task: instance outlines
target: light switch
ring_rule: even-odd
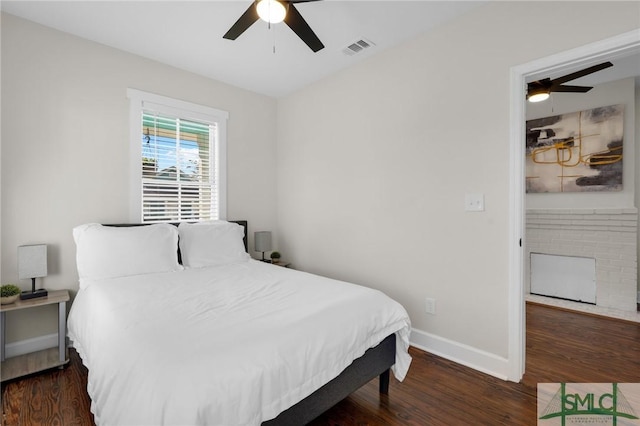
[[[465,210],[471,212],[479,212],[484,211],[484,194],[466,194],[465,199]]]

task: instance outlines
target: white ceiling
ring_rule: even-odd
[[[488,1],[378,0],[328,0],[296,4],[297,8],[326,47],[315,54],[283,23],[270,27],[260,20],[233,42],[221,37],[249,6],[252,0],[146,0],[138,1],[106,0],[62,1],[0,0],[0,10],[66,32],[268,96],[281,97],[335,72],[427,31],[436,26],[455,18]],[[640,75],[640,54],[612,59],[614,67],[566,84],[595,85],[623,78]],[[348,45],[363,38],[376,45],[354,56],[346,55],[343,51]],[[578,69],[562,69],[550,75],[530,76],[527,81],[545,77],[555,78]]]
[[[353,0],[347,1],[329,0],[297,4],[298,9],[326,47],[315,54],[284,24],[273,25],[270,30],[265,22],[258,21],[234,42],[221,37],[249,6],[252,0],[219,1],[38,1],[2,0],[0,8],[6,12],[69,33],[259,93],[275,97],[281,97],[337,71],[402,42],[482,5],[483,1],[373,1]],[[345,55],[342,49],[362,38],[372,41],[376,46],[354,56]]]

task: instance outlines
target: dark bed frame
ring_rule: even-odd
[[[396,338],[395,334],[391,334],[376,346],[369,349],[359,358],[355,360],[338,376],[296,404],[279,414],[276,418],[263,422],[263,426],[297,426],[308,423],[373,379],[379,376],[379,393],[388,395],[390,375],[390,369],[395,363]],[[244,242],[245,248],[248,253],[248,222],[244,220],[231,221],[244,227]],[[107,224],[106,226],[124,227],[143,226],[149,224]],[[178,256],[180,261],[180,253],[178,249]],[[172,224],[178,226],[177,222]]]

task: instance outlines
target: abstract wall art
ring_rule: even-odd
[[[624,105],[614,105],[526,121],[526,193],[618,191],[622,190],[623,150],[623,129]]]

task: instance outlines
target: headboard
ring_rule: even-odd
[[[245,249],[248,254],[248,221],[244,220],[229,220],[228,222],[236,223],[242,226],[244,230],[244,234],[243,241]],[[123,223],[119,223],[117,224],[104,224],[104,226],[121,227],[125,227],[146,226],[154,223],[133,223],[129,224]],[[178,246],[178,260],[181,264],[181,254]],[[176,226],[180,224],[172,222],[169,224]]]

